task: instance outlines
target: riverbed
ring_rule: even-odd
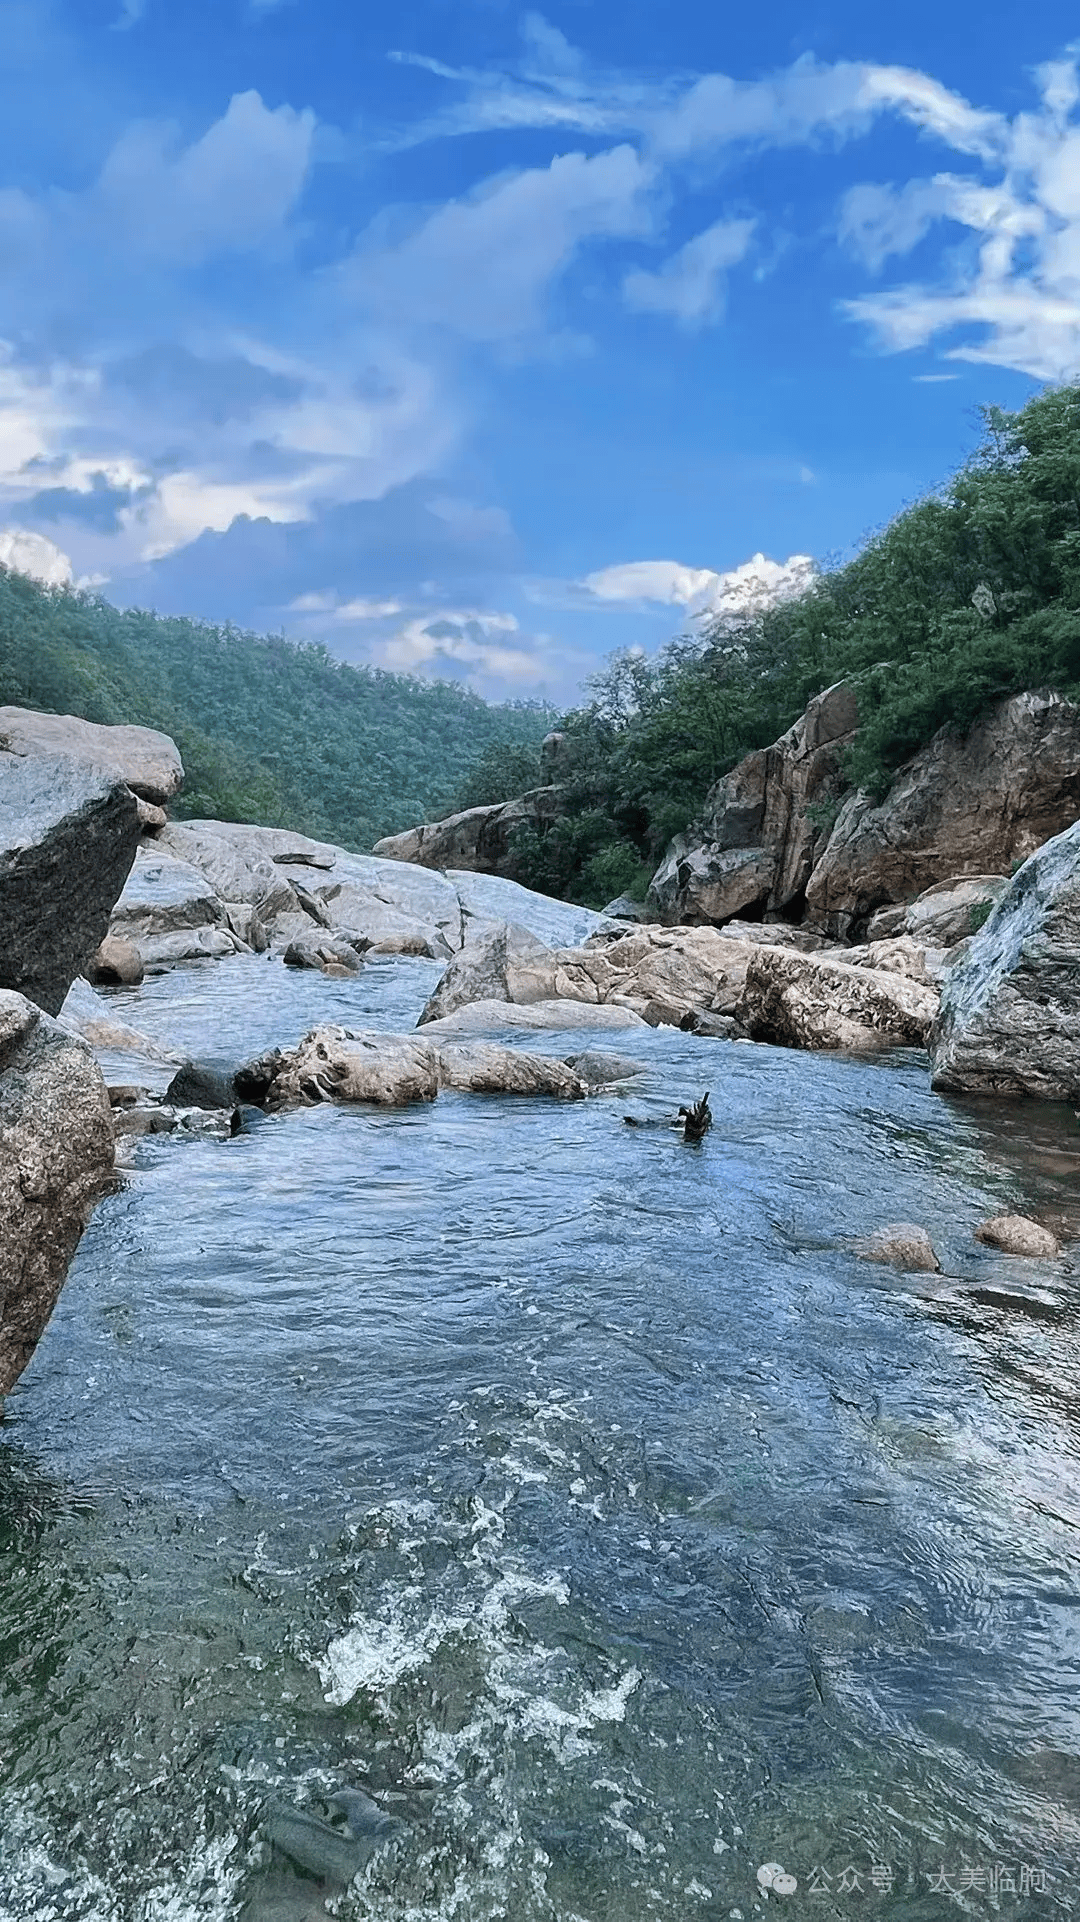
[[[580,1104],[455,1094],[403,1111],[325,1106],[267,1118],[233,1140],[150,1136],[129,1148],[121,1185],[96,1211],[48,1330],[0,1429],[0,1916],[10,1922],[360,1922],[654,1922],[654,1918],[1074,1916],[1080,1911],[1080,1276],[1072,1261],[1018,1262],[972,1240],[985,1215],[1016,1208],[1080,1236],[1080,1132],[1069,1109],[947,1101],[929,1092],[926,1057],[909,1051],[868,1061],[639,1031],[509,1037],[552,1054],[596,1044],[639,1059],[645,1074]],[[440,971],[423,961],[391,961],[338,981],[240,957],[176,970],[109,997],[117,1017],[192,1055],[236,1062],[325,1020],[408,1030]],[[309,1809],[340,1786],[363,1786],[404,1824],[346,1889],[325,1889],[272,1848],[263,1823],[270,1802]],[[853,1238],[894,1220],[924,1224],[946,1272],[910,1277],[856,1259]],[[695,1148],[662,1123],[708,1088],[716,1125]]]

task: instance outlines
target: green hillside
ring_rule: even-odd
[[[446,799],[484,755],[534,748],[551,723],[551,709],[530,702],[494,706],[452,683],[424,681],[335,661],[324,648],[140,611],[119,611],[95,596],[48,588],[0,566],[0,702],[80,715],[93,721],[138,723],[162,729],[178,741],[188,778],[173,812],[293,827],[361,851],[381,836],[445,811]]]
[[[860,686],[861,729],[847,769],[851,781],[881,794],[899,765],[943,726],[963,732],[995,698],[1044,685],[1080,697],[1080,385],[1045,390],[1018,413],[984,410],[985,439],[964,468],[945,485],[902,512],[847,565],[822,573],[808,593],[735,630],[719,627],[669,647],[653,660],[618,654],[592,684],[591,701],[562,722],[570,734],[569,816],[520,847],[522,877],[534,886],[596,904],[627,887],[641,893],[669,838],[693,820],[709,787],[750,750],[766,745],[797,718],[809,697],[844,677]]]

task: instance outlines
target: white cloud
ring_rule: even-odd
[[[17,528],[0,529],[0,565],[51,586],[66,586],[72,581],[73,571],[69,557],[49,539],[37,533]]]
[[[766,607],[804,592],[814,578],[815,564],[809,555],[793,555],[785,562],[774,562],[758,552],[750,560],[726,572],[689,567],[673,561],[642,561],[615,565],[586,576],[581,585],[594,599],[611,603],[649,602],[682,607],[695,619],[737,620],[763,611]]]
[[[436,667],[441,663],[456,663],[479,675],[514,684],[537,685],[549,671],[548,663],[524,646],[511,646],[511,637],[519,634],[519,623],[512,614],[471,609],[448,609],[414,617],[374,651],[381,665],[402,673]]]
[[[309,168],[316,121],[314,112],[283,106],[269,110],[256,90],[234,95],[226,111],[198,140],[181,147],[172,128],[157,122],[137,123],[122,136],[108,157],[94,192],[81,203],[79,219],[92,221],[113,249],[119,240],[126,251],[191,265],[227,252],[253,253],[278,236],[299,200]]]
[[[865,185],[849,192],[841,214],[841,232],[873,266],[914,246],[936,220],[947,219],[977,236],[977,258],[954,267],[951,286],[910,284],[850,301],[847,312],[872,327],[886,352],[923,347],[940,335],[958,335],[948,357],[1011,367],[1040,379],[1070,379],[1080,373],[1080,130],[1069,119],[1080,97],[1074,60],[1051,63],[1040,70],[1043,93],[1041,111],[996,124],[981,148],[971,125],[961,124],[947,134],[954,146],[996,162],[999,177],[993,181],[951,174],[909,183],[903,190]]]
[[[377,620],[396,616],[404,611],[400,600],[357,597],[343,602],[332,589],[306,592],[294,598],[288,605],[288,612],[307,614],[329,614],[335,622],[350,623]]]
[[[655,272],[636,270],[624,280],[624,295],[629,305],[637,310],[669,314],[688,329],[721,319],[724,311],[726,270],[745,256],[757,223],[751,219],[735,219],[718,222],[686,243]]]
[[[481,342],[511,341],[541,329],[548,290],[586,239],[634,236],[649,230],[647,195],[654,176],[632,147],[623,145],[591,157],[576,152],[558,156],[545,168],[530,169],[488,181],[469,195],[441,206],[409,237],[394,245],[378,229],[368,235],[351,264],[349,279],[354,296],[385,321],[445,329]]]

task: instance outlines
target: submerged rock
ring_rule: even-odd
[[[940,1263],[929,1234],[918,1224],[899,1223],[886,1226],[855,1242],[855,1251],[860,1259],[893,1267],[909,1272],[940,1273]]]
[[[991,915],[944,983],[940,1015],[931,1038],[933,1087],[950,1091],[1036,1096],[1050,1100],[1076,1100],[1080,1095],[1080,820],[1040,848],[1018,872]]]
[[[975,1231],[976,1240],[1011,1255],[1036,1258],[1053,1258],[1060,1252],[1060,1243],[1054,1234],[1040,1224],[1022,1215],[1005,1213],[991,1218],[981,1224]]]
[[[70,1262],[95,1201],[102,1192],[114,1165],[114,1127],[105,1085],[89,1047],[19,994],[0,990],[0,1397],[7,1392],[26,1366],[56,1302]]]

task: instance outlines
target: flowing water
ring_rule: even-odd
[[[1013,1206],[1079,1234],[1080,1135],[1069,1110],[949,1103],[930,1094],[923,1056],[861,1062],[637,1030],[600,1039],[648,1065],[633,1086],[577,1104],[456,1095],[403,1111],[324,1107],[270,1118],[235,1140],[147,1137],[90,1226],[51,1324],[0,1432],[0,1915],[23,1922],[301,1922],[324,1914],[398,1922],[648,1922],[654,1918],[1072,1916],[1079,1914],[1080,1281],[1069,1260],[1028,1264],[982,1250],[971,1233],[984,1214]],[[248,958],[179,970],[112,998],[119,1016],[198,1055],[242,1058],[324,1019],[410,1028],[438,969],[399,961],[335,983]],[[325,1793],[360,1784],[405,1823],[347,1886],[321,1885],[270,1845],[267,1804],[319,1811]],[[851,1238],[895,1219],[925,1223],[942,1254],[943,1276],[902,1276],[855,1259]],[[699,1149],[622,1116],[659,1119],[709,1086],[717,1124]],[[516,1043],[566,1053],[591,1037],[542,1034]]]

